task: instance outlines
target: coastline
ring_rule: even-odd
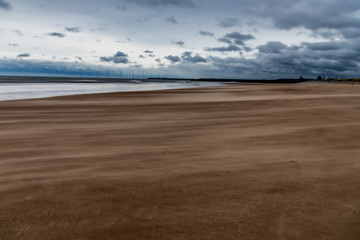
[[[72,82],[51,82],[49,79],[48,82],[42,82],[36,83],[32,82],[12,83],[0,83],[0,101],[16,100],[35,99],[63,96],[68,96],[86,94],[111,93],[118,92],[138,92],[158,90],[183,89],[192,88],[218,86],[225,85],[224,83],[208,82],[183,82],[179,81],[165,82],[166,81],[158,82],[157,81],[151,82],[145,82],[132,80],[128,82],[98,83]]]
[[[360,207],[359,173],[360,105],[359,85],[341,84],[310,84],[276,85],[248,84],[216,87],[137,92],[107,93],[55,97],[51,98],[0,102],[0,196],[0,239],[181,239],[307,239],[359,239]]]

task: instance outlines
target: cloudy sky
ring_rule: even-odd
[[[318,75],[329,75],[343,77],[359,77],[360,57],[360,0],[211,0],[67,0],[0,0],[0,74],[23,75],[97,75],[103,75],[108,71],[114,76],[134,76],[213,78],[259,78],[314,77]]]

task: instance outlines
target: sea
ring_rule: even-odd
[[[105,81],[89,79],[75,80],[70,81],[68,80],[55,80],[51,78],[47,79],[45,78],[37,79],[33,78],[29,79],[12,79],[0,78],[0,101],[43,98],[72,95],[99,93],[122,92],[146,91],[157,90],[164,90],[190,88],[209,87],[222,85],[225,83],[198,81],[176,80],[138,80]]]

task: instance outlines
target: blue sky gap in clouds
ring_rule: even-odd
[[[360,0],[348,0],[344,2],[332,0],[319,0],[315,2],[308,0],[224,0],[103,0],[54,1],[48,0],[0,0],[0,51],[0,74],[45,74],[68,75],[78,74],[93,75],[110,71],[116,76],[124,72],[172,77],[247,78],[275,78],[326,75],[350,77],[359,77],[360,53]]]

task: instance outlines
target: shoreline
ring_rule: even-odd
[[[87,94],[105,93],[124,92],[138,92],[162,90],[181,89],[218,86],[226,85],[225,83],[205,82],[198,83],[188,82],[135,82],[101,83],[88,83],[80,82],[74,83],[54,82],[42,83],[0,83],[0,101],[36,99],[63,96],[67,96]]]
[[[29,82],[37,83],[46,82],[52,82],[75,83],[85,81],[89,81],[89,83],[120,83],[129,82],[135,80],[135,81],[164,82],[188,81],[201,82],[215,82],[224,83],[228,82],[249,83],[295,83],[307,81],[312,79],[293,79],[289,78],[277,79],[241,79],[201,78],[159,78],[155,77],[139,78],[118,78],[114,77],[112,78],[96,77],[92,76],[84,77],[70,77],[48,76],[0,76],[0,83]]]
[[[360,85],[315,83],[287,85],[237,84],[229,86],[137,92],[103,93],[0,102],[0,227],[1,240],[24,239],[30,240],[55,239],[214,239],[324,239],[330,236],[332,240],[359,239],[360,207],[360,169],[358,140],[360,136]]]
[[[226,86],[233,86],[245,84],[248,85],[261,85],[265,84],[265,85],[269,84],[269,83],[259,82],[223,82],[218,82],[219,85],[209,86],[193,86],[189,87],[169,88],[160,89],[138,90],[117,91],[93,92],[89,92],[69,94],[38,97],[21,98],[9,99],[0,100],[0,102],[30,100],[43,99],[47,99],[57,97],[73,96],[82,95],[102,94],[113,93],[120,93],[145,92],[175,90],[182,90],[198,88],[208,88]],[[344,82],[336,81],[338,82],[330,81],[303,81],[305,82],[291,83],[270,83],[271,84],[281,85],[304,84],[355,84],[352,82]],[[52,83],[54,82],[49,82],[45,84],[71,84],[73,83],[60,82]],[[75,82],[81,84],[91,84],[93,83]],[[27,84],[31,85],[36,83],[20,83],[23,84]],[[110,83],[94,83],[97,84],[112,84]],[[215,82],[207,82],[210,83],[217,83]],[[204,82],[203,80],[198,82]],[[17,82],[13,84],[18,84]],[[9,83],[4,83],[7,84]]]

